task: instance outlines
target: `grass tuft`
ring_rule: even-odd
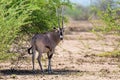
[[[19,54],[11,53],[0,53],[0,62],[3,61],[11,60],[13,57],[17,57],[18,55]]]
[[[97,54],[97,56],[102,57],[120,57],[120,50],[114,50],[110,52],[106,52],[99,54]]]

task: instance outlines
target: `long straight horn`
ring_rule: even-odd
[[[62,29],[64,26],[64,16],[63,9],[64,11],[64,6],[62,6]]]
[[[59,10],[60,9],[56,8],[56,15],[58,18],[58,26],[60,29],[60,17]]]

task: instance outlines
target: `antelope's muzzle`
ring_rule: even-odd
[[[60,35],[60,39],[63,40],[63,35]]]

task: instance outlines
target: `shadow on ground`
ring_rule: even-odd
[[[6,75],[10,75],[14,74],[19,75],[32,75],[37,74],[46,75],[63,75],[72,74],[76,73],[74,74],[78,73],[82,72],[78,70],[62,70],[64,69],[60,70],[52,70],[54,71],[50,74],[49,74],[46,69],[43,74],[40,70],[31,71],[33,70],[14,70],[10,69],[6,69],[4,70],[0,70],[0,74]]]

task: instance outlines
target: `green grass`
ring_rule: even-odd
[[[110,52],[106,52],[99,54],[97,54],[97,56],[102,57],[120,57],[120,50],[114,50]]]
[[[0,62],[10,60],[14,57],[17,57],[19,55],[15,53],[0,53]]]

